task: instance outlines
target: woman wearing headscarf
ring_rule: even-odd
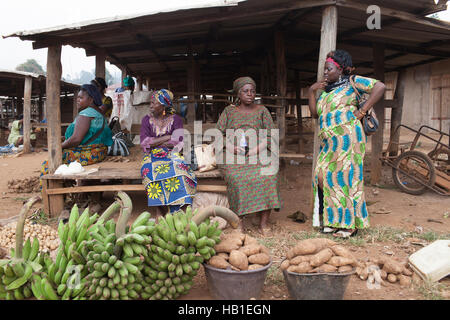
[[[144,155],[142,163],[141,172],[143,180],[148,196],[148,206],[156,207],[156,214],[158,218],[168,212],[164,207],[168,206],[171,213],[176,211],[186,205],[192,205],[194,195],[196,191],[197,181],[195,176],[190,166],[185,162],[183,157],[172,149],[183,141],[183,135],[181,135],[174,134],[175,130],[183,128],[183,122],[182,118],[174,113],[173,104],[173,96],[172,92],[166,89],[161,89],[152,95],[149,114],[142,119],[140,137],[140,144]]]
[[[228,198],[231,210],[241,217],[250,214],[256,214],[260,216],[259,232],[265,236],[269,230],[268,221],[272,209],[279,209],[281,205],[279,194],[277,174],[263,174],[263,166],[259,161],[254,164],[249,164],[249,159],[258,155],[264,148],[271,148],[267,136],[261,137],[261,129],[266,129],[269,134],[271,129],[277,129],[267,108],[262,105],[255,104],[256,92],[256,83],[251,77],[240,77],[233,82],[233,91],[237,98],[236,103],[226,107],[221,114],[216,126],[225,137],[227,129],[241,130],[246,131],[253,128],[258,136],[258,141],[264,141],[254,146],[250,145],[244,136],[233,137],[233,143],[226,143],[226,151],[232,154],[244,156],[245,164],[234,163],[226,163],[220,166],[223,172],[227,186]],[[241,220],[241,230],[243,230],[243,225]]]
[[[364,193],[363,164],[366,147],[366,137],[360,120],[384,95],[385,85],[378,80],[351,74],[353,68],[352,59],[349,53],[343,50],[337,50],[329,53],[325,62],[324,81],[313,84],[309,89],[309,108],[313,117],[318,118],[320,147],[313,180],[314,203],[313,226],[322,226],[322,233],[332,233],[336,236],[346,238],[356,234],[357,230],[369,227],[369,218]],[[350,75],[360,94],[368,93],[370,96],[366,103],[358,110],[357,95],[350,82]],[[316,99],[316,90],[323,90],[317,101]]]
[[[102,104],[99,108],[107,119],[109,119],[111,115],[113,104],[111,97],[106,96],[105,93],[107,87],[108,87],[105,80],[101,77],[97,77],[91,81],[91,84],[96,86],[101,94],[102,96]]]
[[[80,162],[84,166],[94,164],[103,161],[107,154],[108,146],[112,145],[112,133],[103,114],[99,108],[102,104],[102,97],[96,86],[89,84],[82,85],[77,97],[77,103],[79,114],[66,130],[65,135],[65,140],[62,144],[63,156],[62,160],[64,164],[69,164],[76,161]],[[41,171],[41,176],[48,173],[48,162],[44,161]]]

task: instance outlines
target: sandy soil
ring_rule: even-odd
[[[410,239],[418,239],[425,244],[430,243],[438,237],[450,239],[450,197],[441,196],[431,191],[419,196],[415,196],[400,192],[392,183],[391,170],[384,166],[382,182],[377,186],[366,185],[365,190],[369,208],[371,228],[344,242],[361,261],[376,256],[391,256],[405,262],[409,255],[423,247]],[[290,299],[282,274],[278,268],[286,249],[298,239],[314,233],[311,223],[310,207],[311,173],[311,164],[300,163],[300,165],[286,165],[287,179],[281,181],[281,194],[284,206],[280,211],[273,213],[270,219],[271,235],[263,237],[257,233],[251,217],[243,220],[249,234],[254,236],[271,250],[273,255],[273,264],[268,273],[261,298],[280,300]],[[34,194],[10,193],[6,182],[11,179],[22,179],[39,175],[40,165],[47,157],[47,152],[37,150],[32,154],[16,156],[5,156],[0,158],[0,220],[17,215],[24,201]],[[441,280],[439,284],[431,287],[424,283],[420,283],[409,288],[403,288],[397,283],[388,285],[379,289],[368,289],[366,283],[355,276],[351,276],[344,298],[349,300],[360,299],[378,300],[393,299],[434,299],[439,298],[450,299],[450,277]],[[202,267],[194,282],[194,286],[190,293],[180,299],[212,299]],[[142,211],[147,210],[145,195],[141,193],[130,193],[133,200],[133,219]],[[287,216],[298,210],[303,212],[310,218],[304,223],[293,222]],[[104,209],[113,201],[113,195],[104,193],[102,203]],[[121,163],[125,167],[131,163]]]

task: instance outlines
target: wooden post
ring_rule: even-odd
[[[195,61],[192,52],[192,41],[190,41],[189,44],[188,50],[189,58],[189,62],[187,80],[187,91],[190,92],[195,92],[196,88],[195,81],[196,83],[195,68]],[[188,103],[187,114],[187,120],[188,124],[193,124],[196,119],[196,116],[195,103],[191,102]],[[187,99],[192,100],[195,98],[195,95],[189,95]]]
[[[385,110],[383,100],[385,99],[381,99],[374,107],[377,117],[379,121],[379,128],[376,133],[372,137],[371,160],[370,168],[371,166],[371,174],[370,183],[375,184],[379,183],[381,177],[382,167],[382,163],[380,159],[382,155],[383,147],[384,126],[385,118]],[[375,78],[383,82],[384,82],[384,45],[380,44],[374,44],[373,49],[374,70],[374,74]]]
[[[280,31],[276,31],[275,34],[274,39],[276,66],[276,72],[277,94],[281,96],[285,97],[287,93],[287,73],[285,51],[284,34]],[[280,100],[281,108],[277,108],[277,120],[280,132],[279,135],[281,144],[280,148],[280,152],[284,152],[286,145],[286,99]]]
[[[38,112],[39,116],[38,117],[39,121],[42,121],[45,117],[43,113],[43,102],[42,93],[39,94],[38,103]]]
[[[106,54],[102,51],[97,51],[96,54],[96,64],[95,75],[96,77],[100,77],[106,80],[105,78],[106,74],[106,66],[105,68]]]
[[[390,139],[392,142],[389,152],[389,156],[398,156],[400,137],[400,128],[396,133],[395,131],[397,127],[401,124],[403,107],[405,90],[406,82],[407,70],[401,70],[398,75],[396,87],[394,97],[397,101],[397,104],[395,108],[392,108],[391,114],[391,118]]]
[[[31,123],[31,106],[32,84],[32,79],[30,76],[26,76],[24,83],[24,101],[23,124],[23,153],[31,153],[31,141],[30,137]]]
[[[73,120],[75,120],[75,119],[78,114],[77,95],[78,97],[79,90],[75,90],[73,94]]]
[[[299,71],[295,71],[295,83],[296,105],[297,118],[298,134],[298,153],[302,154],[304,149],[303,138],[303,128],[302,115],[301,92],[300,77],[300,73]]]

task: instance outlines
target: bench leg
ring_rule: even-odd
[[[48,204],[48,211],[49,218],[53,218],[59,216],[62,211],[63,211],[64,207],[64,195],[47,195],[47,196],[43,198],[47,198]],[[47,189],[60,188],[64,187],[63,186],[63,182],[61,181],[47,180],[48,182]]]

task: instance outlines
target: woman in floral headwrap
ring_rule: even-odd
[[[216,126],[225,136],[227,129],[241,130],[245,131],[254,129],[258,136],[258,146],[248,145],[247,139],[236,132],[237,143],[226,144],[227,151],[234,155],[241,154],[245,160],[245,164],[235,161],[221,165],[227,185],[228,198],[231,210],[240,216],[257,213],[260,217],[260,233],[266,235],[269,230],[268,225],[268,219],[272,209],[280,209],[280,203],[277,172],[264,173],[265,166],[258,161],[255,165],[251,160],[267,148],[273,148],[273,139],[270,145],[266,135],[271,133],[271,129],[276,129],[270,113],[263,105],[255,104],[256,92],[256,83],[249,77],[242,77],[234,80],[233,90],[237,97],[237,102],[225,108],[218,121]],[[268,129],[263,138],[264,131],[259,129]],[[241,222],[241,230],[244,227]]]
[[[172,152],[174,147],[183,142],[183,134],[178,135],[173,131],[183,128],[183,121],[181,117],[175,114],[172,104],[173,96],[172,92],[165,89],[161,89],[152,96],[149,115],[146,115],[142,120],[140,136],[140,143],[144,156],[142,163],[141,172],[148,197],[148,206],[155,206],[157,210],[157,217],[167,212],[162,211],[162,206],[169,206],[170,213],[176,211],[183,206],[192,204],[192,196],[195,194],[197,182],[194,174],[190,166],[186,163],[181,155],[175,152]],[[179,136],[178,140],[175,136]]]

